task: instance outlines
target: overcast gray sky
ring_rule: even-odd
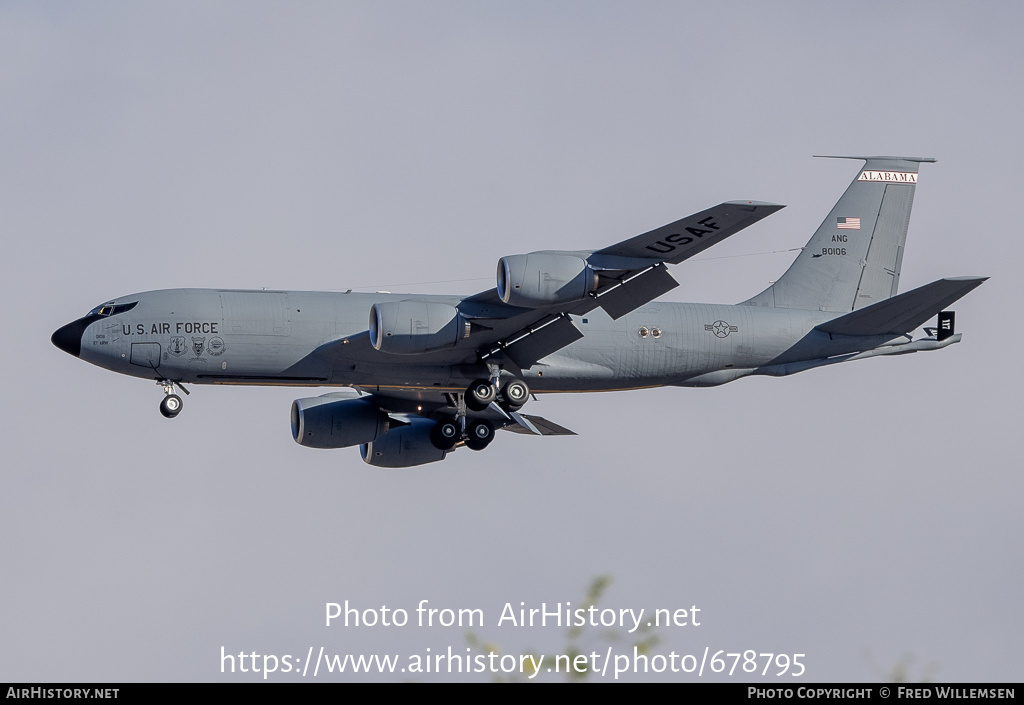
[[[0,492],[0,681],[248,680],[253,674],[221,674],[220,651],[304,655],[308,651],[410,654],[465,649],[465,629],[324,627],[324,602],[413,610],[422,598],[435,607],[481,608],[488,622],[473,631],[507,651],[564,649],[565,629],[496,626],[504,603],[578,602],[595,575],[614,575],[602,606],[640,609],[701,607],[701,627],[662,628],[656,654],[755,651],[805,654],[806,680],[876,680],[908,658],[912,675],[951,681],[1017,681],[1022,676],[1021,347],[1020,129],[1024,10],[1014,2],[605,3],[583,2],[110,3],[6,2],[0,5],[0,214],[4,324]],[[194,387],[181,416],[169,422],[158,414],[159,387],[86,365],[49,345],[51,331],[116,295],[172,287],[404,290],[468,294],[491,287],[497,257],[532,250],[602,247],[731,198],[769,200],[789,207],[674,271],[681,284],[666,300],[736,303],[758,292],[789,264],[801,247],[856,173],[856,163],[812,159],[811,154],[897,154],[939,158],[922,168],[900,284],[905,290],[948,275],[987,275],[993,278],[955,306],[963,343],[937,353],[868,360],[779,379],[749,378],[723,387],[543,397],[529,409],[577,431],[578,437],[538,439],[503,432],[484,454],[460,450],[441,463],[398,472],[370,468],[354,449],[318,452],[295,445],[288,428],[289,403],[309,390]]]

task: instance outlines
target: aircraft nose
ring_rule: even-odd
[[[81,351],[81,341],[84,330],[87,325],[82,325],[82,320],[80,319],[57,329],[51,336],[51,341],[56,347],[69,354],[78,357]]]

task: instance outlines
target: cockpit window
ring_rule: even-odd
[[[106,317],[123,313],[132,309],[136,306],[138,302],[133,302],[125,304],[115,304],[111,302],[95,307],[88,315],[92,316],[94,315]]]

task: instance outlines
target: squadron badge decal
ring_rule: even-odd
[[[168,349],[171,354],[175,356],[180,356],[186,353],[187,349],[186,339],[182,336],[176,336],[171,338],[168,345]]]

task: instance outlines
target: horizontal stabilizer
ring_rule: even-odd
[[[895,156],[848,156],[826,155],[812,155],[817,158],[848,159],[883,162],[894,162],[898,161],[922,163],[935,163],[937,160],[931,157],[917,157]]]
[[[834,334],[856,336],[884,335],[889,334],[897,335],[911,332],[926,322],[933,316],[984,282],[988,277],[957,277],[942,279],[849,313],[817,326],[819,330]]]

